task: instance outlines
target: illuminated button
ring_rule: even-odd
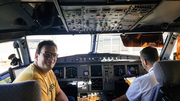
[[[129,25],[129,28],[133,27],[131,26],[133,25]]]
[[[101,16],[98,14],[97,17],[98,18]]]
[[[119,27],[121,28],[122,26],[120,23]]]

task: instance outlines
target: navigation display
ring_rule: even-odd
[[[121,76],[126,74],[125,69],[125,65],[114,65],[114,76]]]

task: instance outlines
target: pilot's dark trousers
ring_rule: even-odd
[[[75,98],[71,96],[67,96],[68,100],[71,101],[75,101]]]

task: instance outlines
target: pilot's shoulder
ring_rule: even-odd
[[[152,74],[148,73],[137,77],[136,77],[135,81],[141,82],[145,82],[149,81],[149,79],[153,78],[151,77],[155,75],[151,73]]]

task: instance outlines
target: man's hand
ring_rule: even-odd
[[[123,95],[111,101],[129,101],[126,95],[126,94]]]
[[[119,101],[119,98],[115,98],[117,99],[113,99],[112,101]]]
[[[57,94],[56,97],[56,101],[68,101],[68,99],[64,92],[60,89],[59,89]]]

